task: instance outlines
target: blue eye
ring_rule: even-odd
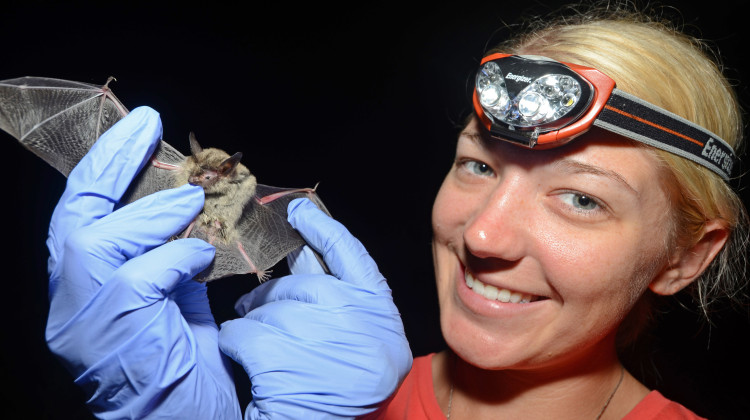
[[[485,163],[477,161],[468,161],[464,163],[464,164],[467,169],[472,173],[483,176],[488,176],[493,174],[493,171],[490,166]]]
[[[567,204],[579,210],[590,211],[595,210],[601,207],[597,200],[587,195],[580,193],[572,192],[568,193],[561,194],[562,201]]]

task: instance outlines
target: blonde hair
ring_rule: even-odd
[[[670,23],[655,17],[654,12],[640,13],[630,2],[606,2],[585,6],[578,5],[567,9],[572,12],[553,19],[546,17],[529,21],[523,34],[501,44],[490,52],[541,55],[560,61],[596,68],[615,80],[618,88],[679,115],[715,133],[739,151],[743,141],[741,112],[736,95],[706,44],[681,32]],[[706,271],[690,288],[700,308],[708,319],[710,304],[721,298],[739,299],[746,283],[745,277],[748,223],[746,210],[737,193],[717,175],[705,168],[679,156],[643,145],[656,155],[665,170],[664,188],[672,203],[673,213],[667,251],[679,247],[688,248],[700,240],[705,222],[719,219],[730,231],[730,239]]]

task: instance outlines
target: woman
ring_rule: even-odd
[[[734,94],[715,64],[705,56],[701,44],[664,24],[627,11],[596,10],[532,25],[528,32],[499,46],[485,57],[476,79],[474,113],[459,136],[455,161],[437,196],[433,210],[433,249],[442,333],[450,350],[416,359],[412,370],[391,403],[380,411],[383,418],[538,418],[543,419],[698,418],[694,413],[648,389],[624,368],[617,353],[634,342],[648,319],[653,295],[671,295],[690,287],[705,311],[715,298],[736,292],[742,271],[729,263],[743,260],[747,221],[742,203],[723,178],[732,176],[730,150],[708,151],[717,135],[737,150],[742,139],[740,116]],[[562,71],[548,59],[595,69],[615,80],[617,90],[629,93],[627,107],[610,98],[590,131],[564,134],[550,142],[533,126],[549,127],[540,108],[571,105],[577,99],[562,92],[544,93],[543,89],[567,90],[571,80],[541,83],[539,93],[529,93],[535,77]],[[652,120],[636,116],[631,100],[653,104],[704,128],[698,150],[685,130],[646,110]],[[610,95],[597,80],[597,98]]]
[[[435,266],[443,333],[451,350],[419,359],[397,392],[374,417],[403,418],[695,418],[692,413],[650,391],[620,365],[617,346],[633,342],[648,313],[651,294],[669,295],[693,286],[706,306],[716,294],[729,292],[729,262],[738,253],[746,222],[741,204],[722,179],[729,168],[713,158],[730,156],[719,137],[737,149],[741,132],[735,101],[723,78],[689,41],[655,24],[641,24],[628,14],[596,19],[591,14],[537,31],[501,47],[503,53],[546,56],[521,65],[527,69],[550,65],[549,59],[595,68],[615,80],[620,90],[675,113],[716,134],[706,158],[693,154],[697,163],[622,136],[603,120],[568,144],[548,144],[544,151],[528,147],[547,138],[532,129],[511,130],[488,116],[494,103],[478,91],[477,112],[460,135],[455,161],[435,201],[433,217]],[[140,108],[109,132],[72,174],[50,228],[51,309],[47,340],[87,392],[89,407],[102,417],[237,418],[240,412],[224,353],[241,363],[251,378],[253,399],[245,414],[247,418],[347,418],[371,413],[398,387],[412,359],[387,285],[364,249],[345,229],[304,202],[291,205],[289,222],[323,255],[334,276],[325,275],[306,251],[291,262],[292,276],[266,282],[237,304],[244,317],[215,327],[203,286],[189,279],[211,262],[213,247],[192,239],[162,243],[189,224],[202,207],[202,190],[188,186],[165,192],[113,212],[113,207],[134,174],[147,162],[161,130],[156,113]],[[505,65],[509,57],[496,55],[488,60]],[[599,97],[628,98],[627,94],[599,93]],[[527,146],[506,143],[510,137]]]

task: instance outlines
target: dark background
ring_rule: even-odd
[[[67,5],[39,2],[6,2],[0,13],[0,80],[28,75],[45,76],[102,84],[110,75],[118,79],[110,86],[126,106],[150,105],[161,113],[165,139],[186,154],[188,132],[193,130],[203,144],[244,153],[244,162],[264,184],[288,187],[311,186],[320,181],[319,192],[331,212],[366,245],[390,283],[415,356],[442,349],[430,252],[430,212],[432,200],[451,161],[457,126],[469,110],[466,84],[486,48],[509,34],[502,22],[515,22],[522,14],[547,12],[560,6],[560,1],[486,2],[445,4],[363,4],[334,7],[314,2],[301,6],[279,1],[243,7],[212,2],[197,8],[123,2],[73,2]],[[78,419],[92,418],[84,406],[85,396],[45,347],[44,328],[48,309],[45,236],[51,212],[65,185],[62,176],[1,132],[7,158],[2,220],[9,230],[3,260],[2,343],[0,373],[6,391],[0,394],[0,416],[5,418]],[[712,328],[700,327],[697,315],[676,306],[662,320],[647,358],[654,361],[661,378],[651,385],[704,416],[716,419],[745,418],[750,407],[748,348],[750,331],[747,313],[720,311]],[[739,2],[702,2],[702,7],[672,0],[661,4],[677,5],[683,14],[667,11],[688,25],[690,33],[713,41],[724,57],[728,76],[736,82],[745,109],[749,100],[747,63],[743,60],[749,33],[745,15],[738,10]],[[233,299],[257,284],[255,276],[238,276],[209,284],[209,292],[218,322],[233,317]],[[246,403],[250,391],[238,370],[239,395]]]

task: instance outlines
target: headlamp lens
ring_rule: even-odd
[[[476,86],[480,104],[490,116],[509,126],[526,128],[531,127],[540,127],[540,132],[555,130],[565,125],[570,119],[562,119],[571,112],[581,100],[582,89],[579,81],[570,76],[561,74],[545,74],[535,78],[514,74],[510,72],[504,77],[501,69],[497,63],[492,60],[483,65],[477,75]],[[521,82],[528,84],[514,96],[508,90],[505,78],[512,78],[514,83]]]
[[[497,64],[493,62],[488,62],[482,68],[478,74],[477,81],[477,87],[479,91],[480,100],[483,106],[490,108],[501,115],[507,111],[510,100],[504,79]]]

